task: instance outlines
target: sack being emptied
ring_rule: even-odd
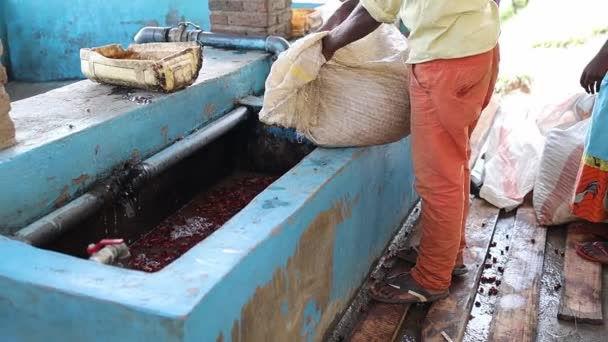
[[[267,80],[263,108],[258,117],[263,123],[295,129],[316,145],[328,147],[351,147],[384,144],[398,141],[410,133],[409,73],[405,62],[409,51],[406,39],[394,25],[384,24],[370,35],[337,51],[333,59],[327,63],[322,53],[322,40],[328,32],[322,32],[309,35],[296,42],[290,49],[280,55],[273,65]]]

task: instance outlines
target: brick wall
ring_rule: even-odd
[[[211,30],[214,32],[220,32],[236,34],[255,35],[277,35],[285,37],[289,37],[291,29],[291,0],[210,0],[209,5],[211,12]]]

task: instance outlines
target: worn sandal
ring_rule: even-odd
[[[449,293],[449,290],[438,294],[431,294],[425,289],[421,287],[415,282],[410,273],[401,273],[382,282],[378,282],[371,287],[368,292],[371,298],[380,302],[392,304],[406,304],[429,303],[448,297]]]
[[[593,242],[583,243],[577,246],[576,249],[577,254],[588,261],[603,264],[608,264],[608,242],[601,242],[595,241]]]
[[[417,261],[418,255],[418,249],[416,246],[412,246],[412,247],[404,249],[398,250],[396,254],[398,258],[415,265]],[[461,276],[467,274],[468,272],[466,265],[455,266],[452,272],[452,276]]]

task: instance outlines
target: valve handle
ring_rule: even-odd
[[[102,240],[95,244],[90,244],[87,248],[87,252],[90,256],[98,252],[103,248],[107,246],[114,245],[119,245],[124,243],[124,239],[102,239]]]
[[[190,26],[197,30],[201,30],[201,27],[198,25],[194,23],[187,21],[186,22],[182,22],[178,23],[177,27],[182,28],[180,29],[184,30],[188,28],[188,26]]]

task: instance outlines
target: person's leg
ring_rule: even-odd
[[[592,117],[585,145],[585,149],[577,177],[575,191],[573,198],[570,204],[570,208],[573,214],[579,218],[592,222],[606,222],[608,219],[608,144],[605,143],[606,130],[608,129],[608,73],[602,83],[599,93],[596,97],[593,109]]]
[[[459,144],[455,141],[441,119],[436,92],[445,91],[445,84],[435,84],[430,78],[433,74],[444,75],[450,72],[445,69],[446,65],[438,61],[413,66],[411,70],[410,93],[412,115],[411,122],[411,133],[412,155],[417,192],[422,199],[422,208],[421,219],[422,235],[417,264],[410,275],[399,274],[391,276],[386,283],[378,285],[370,290],[370,296],[375,299],[386,302],[417,300],[410,292],[413,283],[416,293],[426,298],[430,295],[445,295],[450,284],[451,276],[459,246],[464,198],[464,162],[466,158],[466,135],[462,134]],[[422,294],[420,288],[436,292]],[[467,126],[463,118],[462,132]]]
[[[418,261],[412,272],[412,278],[424,288],[434,290],[443,290],[449,287],[451,280],[451,273],[461,246],[463,230],[468,204],[468,188],[467,175],[469,151],[469,129],[477,120],[486,101],[487,93],[493,77],[492,69],[494,52],[492,51],[481,55],[452,60],[442,60],[413,66],[411,91],[412,107],[412,153],[417,190],[422,199],[422,235]]]
[[[421,223],[422,235],[417,263],[412,272],[394,276],[382,283],[378,283],[370,289],[371,297],[380,301],[393,303],[398,302],[404,303],[433,301],[447,296],[452,274],[461,241],[464,207],[468,202],[465,186],[465,167],[468,163],[469,128],[478,118],[485,101],[492,76],[493,51],[479,55],[460,59],[434,61],[413,66],[411,70],[410,93],[412,111],[411,130],[412,155],[417,191],[422,199]]]
[[[492,53],[491,77],[487,87],[486,93],[483,100],[482,111],[488,106],[494,93],[494,90],[498,75],[500,59],[500,53],[498,45]],[[469,211],[469,206],[465,204],[463,212],[463,219],[461,231],[461,239],[459,251],[456,261],[456,267],[464,265],[463,253],[466,246],[466,237],[465,232],[467,219]],[[465,163],[465,194],[470,194],[470,184],[471,174],[470,163]],[[475,119],[468,128],[468,137],[470,138],[477,125],[478,119]],[[470,142],[467,142],[467,160],[471,160],[471,149]],[[479,115],[481,115],[480,111]]]

